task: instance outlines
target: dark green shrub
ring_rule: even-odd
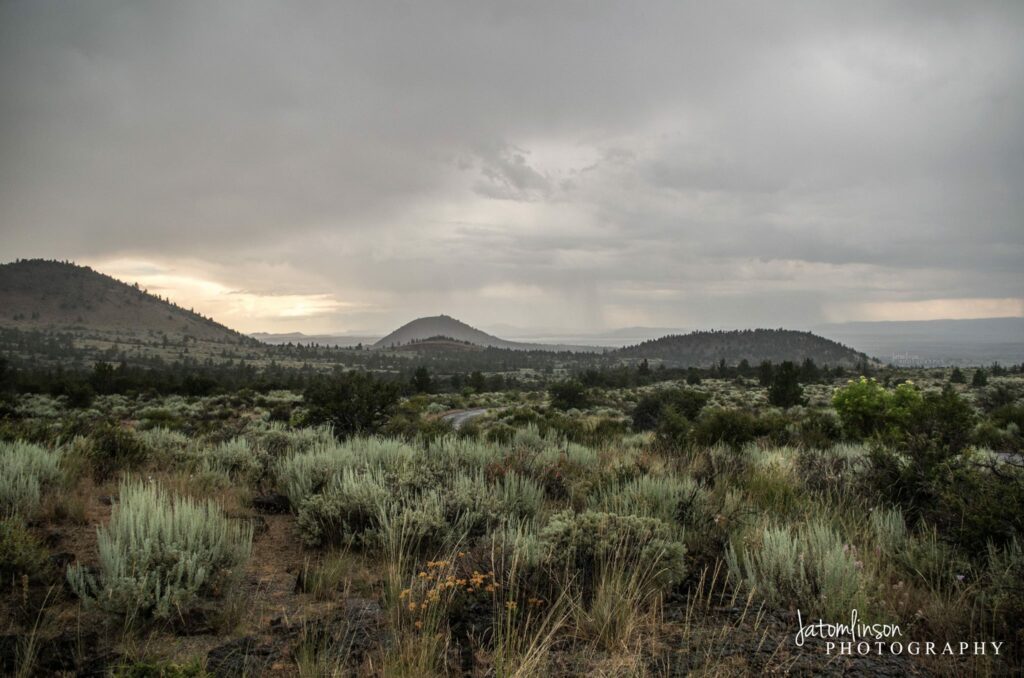
[[[1024,529],[1024,519],[1020,511],[1008,508],[1024,505],[1024,470],[1016,464],[978,458],[966,448],[971,439],[975,417],[974,409],[949,387],[941,393],[927,393],[911,405],[909,417],[901,428],[890,432],[888,445],[876,444],[871,451],[865,476],[868,486],[884,501],[901,506],[911,521],[924,521],[937,527],[944,536],[967,549],[980,553],[989,542],[1003,544]]]
[[[634,410],[632,420],[634,430],[639,431],[654,430],[658,428],[664,411],[668,410],[689,420],[695,419],[707,403],[710,397],[708,394],[690,389],[664,389],[644,396],[640,400]]]
[[[110,422],[105,422],[94,429],[89,437],[88,458],[93,470],[94,478],[99,482],[109,479],[119,472],[137,469],[145,463],[149,454],[149,450],[143,441],[131,430]]]
[[[400,397],[400,388],[398,384],[379,380],[371,374],[363,372],[341,372],[312,382],[304,391],[304,400],[309,410],[307,420],[311,424],[330,424],[338,438],[343,438],[360,433],[365,434],[377,432],[395,410]]]
[[[289,423],[292,415],[292,407],[290,403],[276,403],[271,408],[268,414],[269,421],[276,422]]]
[[[931,502],[920,509],[923,518],[938,528],[941,533],[970,553],[982,553],[990,543],[1002,547],[1024,533],[1024,513],[1020,509],[1024,504],[1024,468],[997,462],[982,463],[966,458],[961,463],[951,464],[931,482]]]
[[[514,437],[517,429],[507,424],[502,423],[487,429],[485,435],[485,439],[489,442],[501,444],[510,444]]]
[[[665,407],[659,415],[656,433],[656,440],[661,449],[678,451],[686,447],[692,431],[692,426],[689,419],[671,407]]]
[[[47,559],[47,554],[41,543],[26,528],[21,519],[13,517],[0,520],[0,572],[1,584],[9,587],[12,580],[28,575],[34,579],[44,571]]]
[[[973,444],[979,447],[995,451],[1008,453],[1021,451],[1023,440],[1019,435],[1014,435],[1008,431],[1001,428],[991,421],[986,421],[978,426],[973,433],[972,440]]]
[[[842,429],[838,417],[826,410],[810,410],[796,423],[796,441],[806,448],[829,448],[842,438]]]
[[[975,401],[979,406],[983,410],[990,413],[1002,407],[1012,405],[1024,395],[1024,390],[1020,385],[1002,382],[985,389],[975,395]]]
[[[1001,428],[1006,428],[1012,424],[1017,427],[1018,432],[1024,431],[1024,405],[1005,404],[994,409],[989,416],[992,422]]]
[[[929,463],[921,457],[930,456],[939,460],[961,453],[969,442],[976,418],[975,412],[969,403],[956,393],[952,388],[947,386],[941,393],[927,393],[912,402],[909,408],[909,416],[902,424],[902,430],[896,430],[895,435],[900,438],[918,463]]]
[[[586,408],[589,404],[589,400],[586,388],[582,383],[577,380],[571,379],[554,383],[549,386],[548,390],[550,397],[551,406],[559,410],[580,409]]]
[[[697,420],[692,430],[692,439],[698,444],[706,446],[722,443],[735,447],[740,446],[757,438],[759,429],[759,423],[756,417],[747,411],[734,409],[715,408],[704,411]]]

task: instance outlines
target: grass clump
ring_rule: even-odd
[[[864,610],[865,601],[862,563],[857,558],[856,549],[846,542],[828,525],[820,521],[812,521],[799,528],[781,527],[767,527],[744,548],[738,549],[733,542],[727,550],[726,559],[732,574],[771,605],[784,610],[794,605],[807,614],[838,618],[849,615],[851,609]]]
[[[686,571],[684,544],[675,538],[675,529],[671,524],[657,518],[592,511],[577,513],[564,511],[552,516],[539,535],[545,564],[554,573],[563,575],[563,581],[576,581],[584,591],[590,591],[603,573],[603,566],[609,563],[642,565],[651,570],[651,579],[666,587],[682,579]]]
[[[60,454],[37,445],[21,442],[0,442],[0,515],[5,516],[19,515],[26,516],[30,515],[38,509],[43,491],[57,481],[60,476]]]
[[[380,508],[389,502],[391,494],[385,483],[382,471],[362,472],[346,468],[342,473],[334,478],[328,488],[307,498],[299,505],[297,523],[306,545],[341,544],[350,545],[374,532],[378,526]]]
[[[0,575],[5,583],[9,583],[15,579],[24,575],[36,576],[45,568],[47,554],[41,543],[28,531],[22,521],[18,518],[5,518],[0,520]]]
[[[590,508],[612,512],[621,515],[635,515],[656,518],[669,523],[677,522],[682,525],[696,527],[706,519],[708,502],[707,491],[689,476],[660,476],[644,475],[616,485],[604,487],[589,499]]]
[[[227,441],[201,449],[197,455],[197,466],[202,472],[223,474],[232,480],[254,483],[260,479],[264,468],[263,460],[265,456],[261,451],[250,446],[247,440],[243,438],[233,438]]]
[[[183,614],[202,598],[222,588],[229,578],[231,570],[242,564],[249,556],[252,538],[252,527],[231,522],[213,501],[200,502],[187,497],[172,497],[155,484],[127,481],[121,484],[118,504],[114,507],[108,526],[98,528],[99,572],[95,575],[80,566],[68,567],[69,584],[79,596],[108,610],[131,619],[138,617],[168,618],[175,612]]]

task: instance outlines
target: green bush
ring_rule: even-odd
[[[202,503],[187,497],[172,497],[155,485],[126,481],[121,484],[118,503],[114,507],[108,524],[97,529],[100,568],[95,575],[87,569],[77,565],[68,568],[68,581],[75,592],[84,599],[130,619],[149,616],[165,619],[176,613],[184,614],[202,598],[220,590],[229,579],[231,571],[247,559],[251,550],[252,527],[229,520],[212,500]]]
[[[639,400],[632,414],[632,426],[635,431],[641,431],[654,430],[658,428],[667,410],[690,421],[694,421],[711,397],[706,393],[691,389],[675,388],[659,390],[644,396]]]
[[[1024,430],[1024,405],[1005,404],[996,408],[988,415],[993,423],[1000,427],[1005,428],[1012,426],[1016,426],[1018,435]]]
[[[832,412],[814,409],[806,412],[797,422],[795,428],[795,442],[800,444],[805,448],[818,448],[823,449],[828,448],[840,441],[842,437],[842,429],[839,419]]]
[[[928,485],[927,504],[917,507],[919,515],[930,524],[934,525],[951,541],[971,553],[983,553],[989,544],[1002,547],[1024,534],[1024,512],[1018,509],[1024,505],[1024,467],[996,460],[982,462],[974,455],[965,455],[956,463],[943,466]]]
[[[149,450],[143,441],[134,431],[112,423],[106,422],[95,428],[89,437],[90,441],[88,454],[95,479],[99,482],[109,479],[119,472],[138,469],[145,463],[149,455]]]
[[[705,410],[698,419],[693,428],[692,435],[695,442],[704,446],[711,446],[719,443],[735,447],[741,446],[756,439],[760,431],[759,422],[753,414],[743,410],[719,408]]]
[[[0,516],[19,515],[29,517],[39,506],[43,491],[58,480],[61,472],[59,466],[61,455],[58,451],[51,451],[37,445],[21,442],[0,442]]]
[[[395,383],[383,381],[366,372],[342,372],[313,381],[304,391],[304,400],[308,410],[307,421],[313,425],[326,424],[331,426],[336,436],[344,438],[356,434],[372,434],[380,429],[395,410],[401,394],[401,386]]]
[[[953,389],[948,386],[938,393],[930,392],[911,400],[908,406],[909,416],[896,436],[897,442],[909,451],[917,463],[934,463],[960,453],[967,447],[977,418],[973,407]]]
[[[551,406],[559,410],[582,409],[588,407],[589,401],[586,387],[577,380],[566,380],[558,382],[552,384],[548,389],[550,397]]]
[[[920,392],[909,381],[890,391],[873,379],[862,377],[857,381],[850,381],[847,386],[836,390],[832,400],[847,436],[862,440],[877,434],[888,432],[895,428],[903,428],[911,418],[911,408],[921,400]]]
[[[607,567],[642,566],[651,572],[652,580],[666,587],[681,580],[686,572],[685,545],[675,538],[675,528],[669,523],[657,518],[590,511],[579,513],[564,511],[553,515],[540,533],[539,539],[545,565],[563,582],[573,581],[588,592]]]
[[[1012,465],[1004,466],[992,461],[988,467],[966,447],[971,439],[975,413],[966,401],[948,387],[940,393],[926,393],[911,400],[907,408],[908,418],[897,428],[890,428],[886,434],[889,444],[876,444],[871,450],[863,477],[869,489],[884,502],[899,505],[914,524],[924,521],[939,528],[948,538],[974,551],[982,551],[990,540],[1002,545],[1019,530],[1023,524],[1016,511],[1007,511],[1005,507],[1024,500],[1024,474]]]
[[[13,580],[24,575],[34,578],[44,571],[47,558],[47,554],[41,543],[28,531],[21,518],[0,518],[0,580],[0,585],[10,586]]]
[[[661,413],[658,420],[655,439],[658,447],[669,453],[677,453],[688,448],[689,441],[692,435],[693,427],[690,420],[672,408],[666,408]]]
[[[468,473],[452,472],[438,485],[425,491],[395,490],[382,471],[360,472],[348,469],[327,487],[302,502],[298,508],[298,526],[307,545],[340,544],[372,547],[377,545],[381,514],[390,512],[405,522],[421,542],[442,543],[449,534],[472,538],[481,536],[501,523],[511,519],[528,519],[537,514],[543,501],[543,489],[531,479],[511,472],[494,483],[487,482],[481,469]]]
[[[182,433],[162,427],[157,427],[137,432],[138,439],[151,451],[154,458],[165,464],[170,465],[184,456],[189,446],[189,438]]]

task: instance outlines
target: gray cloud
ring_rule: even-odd
[[[1024,6],[1017,2],[715,3],[487,3],[71,2],[0,3],[0,249],[6,257],[47,256],[138,268],[148,264],[255,296],[330,295],[347,306],[308,329],[385,328],[419,314],[445,311],[471,322],[592,328],[618,324],[804,324],[867,313],[872,304],[966,298],[1021,299],[1024,246]],[[269,316],[250,321],[278,328],[306,328],[301,317],[278,322]]]

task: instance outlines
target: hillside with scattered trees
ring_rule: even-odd
[[[867,356],[837,342],[807,332],[779,329],[755,329],[730,331],[699,331],[684,335],[672,335],[649,341],[614,352],[615,356],[623,358],[642,358],[661,361],[670,366],[705,366],[723,361],[729,365],[735,365],[745,360],[752,364],[768,361],[775,363],[788,361],[799,363],[809,358],[819,365],[854,367],[868,360]]]
[[[136,284],[130,285],[88,267],[66,262],[34,259],[0,265],[0,326],[24,330],[159,333],[174,339],[187,336],[200,341],[241,344],[255,341],[191,310],[180,307],[169,300],[147,292]]]

